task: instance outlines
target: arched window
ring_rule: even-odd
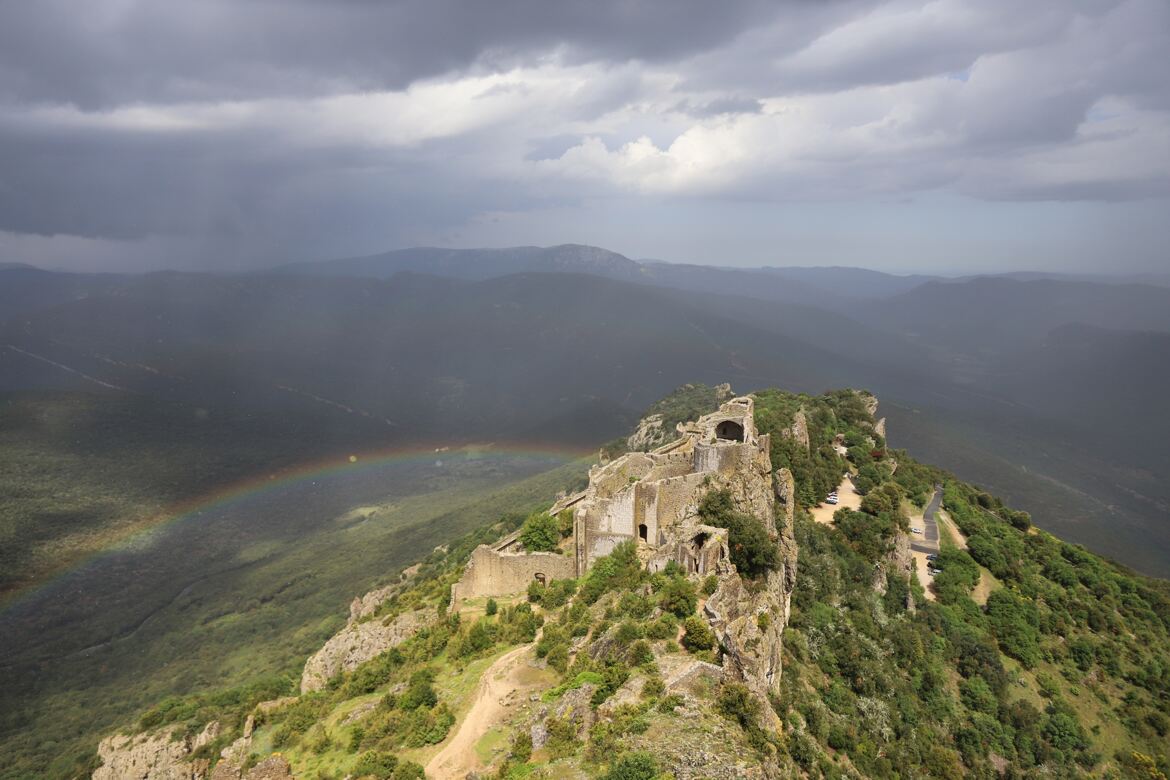
[[[638,525],[638,534],[640,539],[644,542],[648,542],[648,527],[645,523]]]
[[[743,442],[745,433],[743,425],[731,420],[726,420],[717,424],[716,431],[716,438],[724,440]]]

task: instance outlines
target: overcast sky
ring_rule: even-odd
[[[378,2],[355,0],[0,0],[0,259],[67,268],[248,268],[293,260],[348,256],[416,245],[495,246],[575,242],[601,245],[632,257],[732,265],[851,264],[900,271],[959,272],[1032,268],[1097,272],[1170,270],[1170,4],[1165,0],[907,0],[903,2],[708,0],[533,0]]]

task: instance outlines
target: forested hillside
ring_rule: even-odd
[[[258,711],[257,702],[294,691],[295,675],[163,702],[127,727],[176,726],[194,736],[215,720],[223,728],[197,755],[210,760],[239,739],[250,712],[255,716],[246,765],[255,765],[276,750],[300,777],[420,777],[468,714],[478,677],[512,648],[532,645],[535,660],[518,684],[523,692],[473,744],[474,756],[499,777],[881,777],[1166,777],[1170,695],[1170,598],[1166,582],[1142,577],[1032,526],[1030,517],[973,486],[888,447],[874,429],[872,397],[846,390],[815,397],[769,390],[755,395],[758,428],[772,434],[774,467],[792,470],[800,503],[793,519],[799,549],[797,584],[783,644],[783,685],[767,711],[741,686],[724,681],[693,660],[721,664],[723,651],[700,616],[714,583],[673,567],[652,576],[639,565],[632,545],[621,546],[582,578],[534,585],[515,599],[481,599],[450,612],[449,592],[474,542],[507,533],[519,520],[502,520],[431,556],[368,619],[387,621],[421,607],[435,612],[434,623],[409,641],[330,681],[325,689]],[[733,562],[750,583],[776,564],[775,543],[751,518],[735,517],[714,492],[700,509],[707,522],[729,528]],[[941,546],[930,577],[903,574],[894,559],[938,485],[942,491]],[[814,522],[807,510],[848,471],[864,494],[857,509],[839,508],[829,524]],[[808,447],[786,433],[798,411],[807,419]],[[661,409],[697,396],[693,388]],[[675,672],[698,669],[681,682]]]

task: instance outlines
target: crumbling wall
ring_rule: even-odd
[[[500,552],[488,545],[480,545],[473,552],[461,580],[452,587],[452,602],[467,598],[486,596],[501,596],[524,592],[537,575],[542,575],[546,582],[555,579],[571,579],[577,576],[575,561],[572,556],[546,552],[521,553],[517,552]]]

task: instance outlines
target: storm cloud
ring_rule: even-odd
[[[1112,266],[1157,271],[1164,260],[1170,176],[1170,87],[1161,75],[1170,46],[1170,6],[1161,0],[858,2],[450,2],[137,2],[130,0],[0,2],[0,259],[70,267],[246,267],[423,244],[599,243],[635,256],[724,263],[845,262],[943,270],[1028,265],[1098,270],[1106,246]],[[808,224],[851,225],[856,244],[807,228]]]

